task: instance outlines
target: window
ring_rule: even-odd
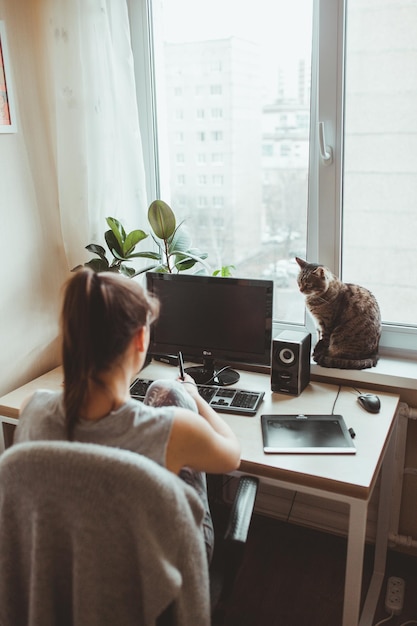
[[[197,247],[200,236],[216,266],[234,264],[236,274],[275,279],[275,321],[280,324],[312,324],[305,316],[304,299],[297,287],[294,255],[326,264],[345,281],[361,283],[375,293],[382,309],[384,328],[381,344],[391,348],[417,348],[417,286],[415,281],[417,217],[415,206],[417,171],[417,82],[414,77],[417,54],[417,2],[409,0],[382,3],[370,0],[261,0],[255,5],[234,0],[130,0],[132,27],[144,147],[147,152],[148,197],[161,197],[170,202],[180,218],[188,220]],[[209,147],[216,137],[222,152],[210,152],[206,162],[199,158],[198,141],[205,141]],[[142,44],[153,23],[153,55],[144,61]],[[172,144],[180,131],[185,131],[183,158],[180,162]],[[194,185],[179,188],[176,169],[180,167]],[[199,174],[206,176],[205,197],[198,195],[197,163]],[[198,120],[195,113],[199,106],[209,106],[210,115]],[[331,150],[331,160],[320,154],[320,138]],[[145,106],[155,84],[155,109]],[[150,59],[154,59],[152,79],[139,70],[151,66]],[[181,92],[168,87],[181,75]],[[207,211],[204,233],[200,227],[202,212]],[[177,121],[174,112],[182,107],[184,119]],[[222,176],[222,196],[217,196],[220,179],[213,175]],[[221,228],[215,212],[221,207]],[[146,8],[152,8],[152,21]]]
[[[417,216],[416,194],[417,190],[417,87],[416,72],[417,50],[417,3],[404,0],[375,4],[358,0],[350,0],[348,7],[346,43],[346,72],[343,180],[342,261],[344,280],[366,285],[377,297],[387,329],[400,331],[417,324],[417,282],[416,278]]]
[[[213,153],[211,157],[212,163],[215,165],[222,165],[224,162],[224,157],[222,153]]]
[[[210,85],[209,90],[210,95],[221,95],[223,91],[222,85]]]
[[[197,199],[197,206],[199,209],[203,208],[207,208],[208,204],[208,200],[207,197],[203,196],[198,196]],[[201,219],[201,215],[200,218],[198,219]]]
[[[211,117],[215,119],[218,118],[222,118],[223,116],[223,110],[220,108],[212,108],[211,111]]]

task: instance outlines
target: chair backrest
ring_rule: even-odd
[[[71,442],[32,442],[14,445],[0,456],[0,625],[5,626],[151,626],[166,607],[171,606],[176,623],[182,626],[204,626],[210,623],[208,566],[201,528],[203,510],[197,494],[176,476],[152,461],[137,454],[99,445]]]

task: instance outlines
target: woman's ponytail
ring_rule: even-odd
[[[69,280],[66,286],[61,316],[62,336],[62,352],[64,375],[64,403],[68,438],[73,439],[74,429],[91,383],[100,384],[99,374],[109,368],[125,351],[136,332],[142,327],[153,322],[159,313],[159,303],[141,288],[135,281],[111,272],[97,273],[88,268],[80,268]]]

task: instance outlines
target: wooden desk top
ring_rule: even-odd
[[[236,386],[243,389],[265,391],[264,401],[256,416],[252,417],[228,414],[221,414],[239,438],[242,448],[241,471],[264,477],[306,486],[365,500],[370,497],[377,478],[389,437],[394,425],[399,395],[378,392],[381,402],[381,411],[377,414],[368,413],[358,405],[356,392],[350,386],[342,387],[338,397],[338,385],[311,382],[299,397],[271,393],[269,375],[240,371],[241,377]],[[355,444],[358,452],[354,455],[265,454],[263,450],[260,417],[262,413],[307,413],[315,414],[332,412],[343,415],[348,428],[352,427],[356,433]],[[57,368],[0,398],[0,415],[18,419],[19,408],[26,397],[36,389],[41,388],[55,390],[62,384],[62,368]],[[144,378],[176,378],[178,369],[161,363],[152,362],[140,375]]]
[[[24,400],[33,393],[36,389],[47,389],[53,391],[57,391],[62,385],[63,379],[62,368],[58,367],[33,380],[17,389],[12,391],[0,398],[0,415],[5,417],[18,418],[20,408]]]

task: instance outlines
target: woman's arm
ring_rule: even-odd
[[[184,380],[180,381],[188,392],[193,398],[197,406],[198,412],[212,427],[217,432],[226,436],[231,434],[234,436],[233,432],[223,419],[216,412],[199,394],[197,386],[194,381],[189,375],[185,374]]]
[[[240,463],[240,445],[233,432],[225,423],[217,430],[202,416],[198,415],[187,409],[176,408],[170,437],[167,445],[166,462],[167,468],[177,474],[183,466],[188,466],[196,470],[211,473],[227,473],[238,468]]]
[[[196,402],[199,413],[198,415],[187,409],[176,407],[170,438],[168,442],[166,460],[167,467],[177,474],[183,466],[188,466],[196,470],[212,473],[227,473],[238,468],[240,461],[240,444],[232,430],[228,425],[209,405],[199,394],[196,386],[192,378],[186,375],[184,385]]]

